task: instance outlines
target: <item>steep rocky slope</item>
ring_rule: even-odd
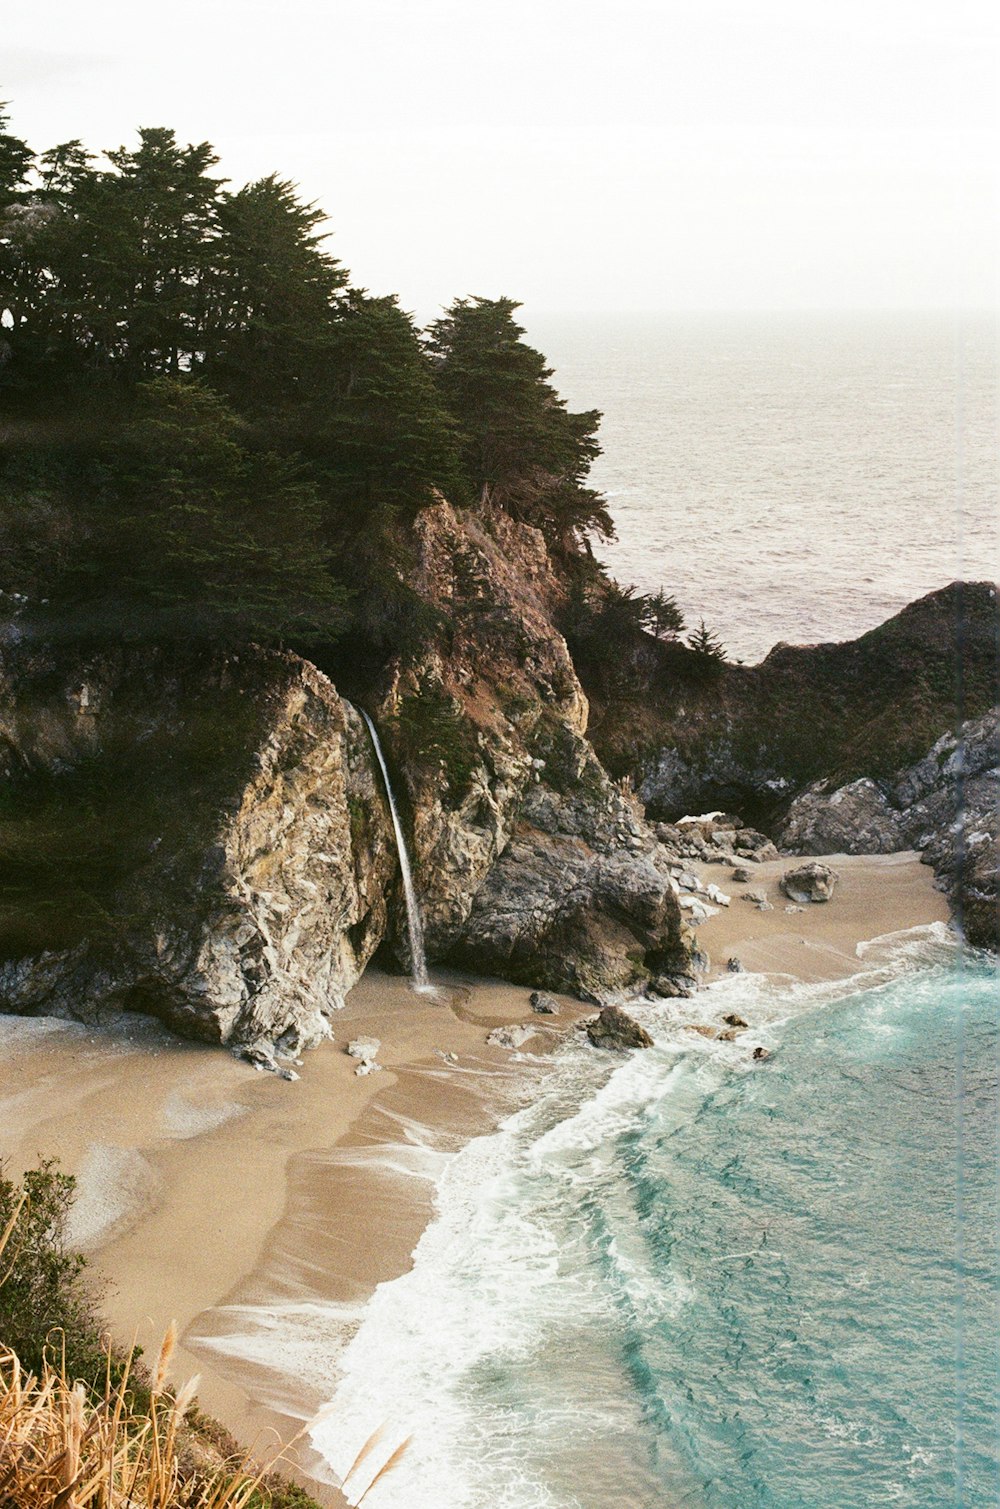
[[[997,702],[1000,665],[1000,619],[996,586],[989,583],[955,583],[913,603],[889,621],[851,642],[810,646],[777,645],[758,666],[704,664],[682,646],[643,639],[607,668],[580,662],[581,677],[594,706],[591,735],[599,756],[614,774],[632,774],[652,817],[669,821],[686,812],[725,807],[763,825],[777,818],[786,800],[813,781],[833,779],[839,786],[861,778],[886,779],[922,758],[939,736],[988,711]]]
[[[646,824],[636,799],[609,779],[585,737],[589,709],[564,640],[551,621],[561,591],[540,532],[498,513],[488,518],[458,513],[443,501],[419,517],[416,584],[448,628],[414,665],[396,669],[381,699],[380,722],[404,778],[412,811],[416,867],[430,955],[550,988],[570,989],[593,999],[642,990],[655,980],[666,992],[684,988],[690,965],[678,907],[668,882],[667,855]]]
[[[0,655],[0,1009],[91,1015],[111,1006],[153,1012],[181,1032],[227,1043],[268,1064],[329,1033],[329,1016],[383,940],[405,959],[406,933],[398,887],[398,861],[381,780],[362,718],[315,666],[295,656],[252,650],[209,658],[138,647],[103,654],[28,645],[11,632]],[[429,955],[600,1000],[649,988],[671,993],[690,988],[690,942],[670,880],[668,859],[633,797],[610,781],[586,739],[587,701],[550,613],[559,589],[540,533],[501,516],[488,520],[457,513],[442,501],[416,518],[412,582],[438,628],[415,659],[393,666],[365,698],[382,732],[412,849]]]
[[[105,655],[53,655],[7,648],[0,673],[0,843],[5,867],[0,920],[0,1009],[88,1016],[110,1007],[151,1011],[185,1034],[238,1045],[270,1062],[276,1044],[291,1054],[329,1034],[328,1019],[383,937],[396,853],[381,786],[362,719],[315,668],[293,656],[256,652],[208,661],[138,649]]]
[[[839,787],[829,781],[815,783],[796,797],[786,813],[778,835],[781,846],[793,853],[888,853],[907,848],[919,848],[946,892],[966,937],[974,945],[998,949],[1000,942],[1000,718],[996,709],[940,738],[922,760],[884,781],[864,779]]]

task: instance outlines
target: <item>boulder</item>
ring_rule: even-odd
[[[741,857],[750,857],[759,862],[779,858],[779,852],[773,842],[765,835],[753,829],[740,829],[735,833],[734,850]]]
[[[534,1012],[541,1015],[551,1015],[555,1016],[560,1014],[560,1005],[549,995],[535,990],[529,997],[529,1004]]]
[[[779,882],[780,889],[792,901],[798,903],[817,903],[826,902],[831,899],[839,877],[838,873],[829,866],[814,862],[785,872]]]
[[[522,820],[475,896],[467,921],[449,956],[466,967],[548,990],[563,991],[600,1004],[625,995],[641,995],[656,975],[689,975],[691,965],[681,929],[681,914],[659,846],[650,835],[643,852],[622,848],[614,831],[604,833],[598,820],[604,798],[596,772],[588,809],[538,785],[522,808]]]
[[[651,979],[646,989],[650,996],[666,999],[691,997],[697,989],[697,984],[692,975],[657,975]]]
[[[745,1028],[749,1025],[742,1017],[735,1013],[729,1013],[724,1016],[723,1020],[728,1026],[736,1028]]]
[[[365,1063],[372,1063],[376,1058],[381,1046],[380,1040],[373,1037],[362,1037],[350,1041],[347,1046],[346,1051],[348,1055]]]
[[[626,1051],[636,1048],[648,1048],[653,1046],[653,1039],[643,1027],[617,1006],[610,1005],[603,1008],[600,1015],[586,1023],[587,1036],[594,1046],[614,1051]]]
[[[903,824],[884,793],[871,779],[863,778],[834,790],[825,782],[814,783],[792,802],[780,831],[780,847],[791,853],[809,855],[840,853],[859,854],[876,854],[896,852],[907,847]]]
[[[530,1024],[512,1024],[497,1027],[490,1031],[486,1040],[489,1045],[510,1050],[517,1050],[535,1034],[535,1028]]]
[[[95,652],[8,647],[0,660],[0,795],[5,814],[30,825],[53,853],[6,857],[5,877],[19,903],[4,910],[0,927],[0,1010],[93,1019],[122,1008],[148,1012],[183,1035],[233,1046],[256,1065],[285,1073],[276,1062],[330,1037],[330,1019],[386,934],[388,894],[399,868],[388,809],[368,734],[358,713],[314,666],[294,655],[257,650],[209,655],[151,648]],[[80,845],[80,832],[92,833],[91,850]],[[95,872],[93,842],[105,856]],[[17,880],[21,863],[32,887]]]

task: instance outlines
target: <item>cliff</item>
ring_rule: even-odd
[[[997,588],[989,583],[954,583],[915,602],[871,632],[839,645],[776,646],[758,667],[706,662],[679,644],[661,644],[638,636],[609,676],[598,662],[583,666],[584,679],[595,700],[594,742],[610,770],[631,775],[652,817],[669,821],[685,813],[725,808],[752,819],[790,853],[887,853],[915,846],[932,866],[970,943],[998,947],[998,807],[997,702],[1000,689],[1000,621]]]
[[[379,721],[405,782],[412,812],[415,860],[430,956],[598,1000],[655,987],[671,993],[689,987],[688,943],[669,882],[668,855],[645,823],[641,806],[630,793],[610,780],[586,738],[589,707],[564,640],[552,623],[562,590],[540,532],[498,512],[485,518],[455,511],[443,500],[418,518],[416,585],[445,628],[411,666],[395,667],[380,702]]]
[[[207,656],[139,647],[108,652],[34,646],[11,631],[0,656],[0,836],[5,875],[0,900],[0,1009],[91,1017],[109,1008],[152,1012],[180,1032],[229,1044],[269,1068],[330,1033],[330,1015],[383,941],[406,957],[397,857],[381,778],[362,718],[316,666],[294,655],[256,650]],[[540,533],[502,517],[489,521],[457,513],[442,501],[418,516],[414,529],[415,567],[411,582],[438,627],[413,660],[391,665],[366,699],[382,731],[411,843],[429,955],[600,1000],[653,987],[672,993],[690,988],[689,946],[662,850],[635,801],[608,778],[585,737],[588,704],[550,615],[556,583]]]
[[[922,858],[934,868],[939,887],[945,891],[965,937],[973,946],[1000,949],[1000,717],[994,708],[983,717],[963,723],[955,733],[945,733],[920,761],[880,782],[865,778],[840,786],[830,780],[814,783],[796,797],[783,818],[778,836],[782,847],[792,853],[889,853],[912,847],[922,851]]]
[[[0,1002],[5,1010],[90,1017],[108,1008],[150,1011],[181,1033],[235,1045],[270,1063],[276,1043],[291,1056],[329,1034],[329,1018],[382,939],[396,854],[383,795],[362,720],[315,668],[293,656],[260,652],[199,660],[150,650],[61,656],[7,647],[0,674],[0,763],[4,881],[0,919]]]
[[[669,821],[686,812],[720,808],[739,810],[762,825],[773,824],[792,795],[817,780],[887,779],[924,756],[936,740],[965,721],[982,716],[997,703],[1000,666],[1000,619],[996,587],[989,583],[955,583],[917,601],[875,629],[849,642],[811,646],[777,645],[759,666],[705,664],[682,645],[641,638],[611,666],[579,664],[594,710],[591,734],[599,756],[614,774],[632,774],[652,817]]]

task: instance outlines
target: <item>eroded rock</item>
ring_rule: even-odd
[[[814,862],[785,872],[780,878],[779,885],[783,893],[796,903],[822,903],[830,900],[839,879],[838,873],[829,866]]]
[[[596,1047],[621,1052],[639,1048],[653,1047],[653,1039],[645,1029],[618,1006],[609,1005],[603,1008],[599,1016],[586,1022],[586,1033],[591,1043]]]

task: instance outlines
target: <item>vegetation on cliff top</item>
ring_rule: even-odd
[[[459,299],[423,336],[397,302],[351,286],[347,272],[324,246],[320,213],[275,175],[232,191],[216,173],[217,159],[209,143],[183,145],[168,128],[143,128],[134,148],[120,147],[100,161],[75,140],[36,154],[0,113],[0,479],[5,589],[28,599],[21,615],[43,636],[283,643],[307,650],[317,643],[378,638],[387,656],[427,630],[405,584],[406,522],[440,491],[462,506],[503,509],[540,527],[556,550],[579,550],[588,533],[612,531],[603,501],[586,483],[600,415],[570,413],[553,388],[544,358],[524,342],[513,299]]]

